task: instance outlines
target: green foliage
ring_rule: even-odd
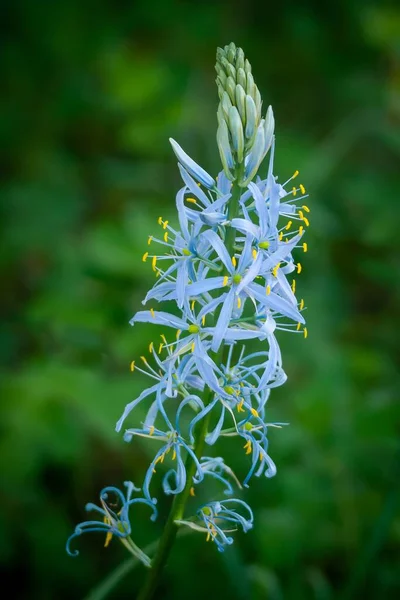
[[[298,168],[311,200],[309,247],[297,285],[308,306],[308,340],[280,335],[288,384],[270,395],[271,420],[289,421],[291,426],[271,434],[271,452],[279,471],[274,480],[255,482],[247,497],[255,511],[257,526],[222,557],[200,537],[187,536],[176,544],[165,578],[162,598],[245,598],[250,584],[253,599],[393,598],[400,592],[398,569],[399,520],[398,365],[398,312],[400,289],[398,270],[398,184],[400,91],[398,76],[400,12],[381,3],[351,1],[324,5],[311,2],[179,3],[174,0],[123,2],[54,2],[21,0],[8,6],[6,17],[9,32],[3,42],[3,79],[9,93],[2,98],[0,128],[6,173],[0,202],[3,249],[0,260],[3,276],[0,351],[2,367],[0,556],[8,571],[4,585],[12,586],[14,598],[81,598],[125,557],[117,543],[104,550],[101,536],[79,540],[81,556],[74,560],[65,555],[64,544],[88,501],[94,501],[103,485],[141,480],[147,460],[146,444],[126,445],[112,429],[123,408],[147,383],[129,372],[129,361],[147,352],[152,329],[132,330],[127,323],[153,280],[151,267],[141,261],[148,235],[157,231],[157,215],[174,220],[174,195],[180,183],[168,137],[174,136],[208,170],[215,173],[219,160],[215,141],[217,97],[213,71],[215,47],[233,40],[249,55],[263,97],[273,106],[277,124],[277,170],[282,182]],[[144,575],[140,569],[126,577],[111,597],[134,597]],[[137,522],[137,542],[145,544],[158,537],[161,525]],[[234,458],[237,474],[245,473],[245,452]]]

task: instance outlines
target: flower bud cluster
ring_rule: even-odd
[[[254,81],[250,63],[245,57],[242,49],[232,43],[222,48],[218,48],[216,67],[217,76],[216,80],[220,101],[217,113],[218,123],[217,142],[224,171],[228,179],[232,181],[239,177],[238,184],[244,187],[254,178],[263,159],[271,146],[275,126],[272,108],[268,108],[265,118],[262,118],[262,102],[260,93]]]

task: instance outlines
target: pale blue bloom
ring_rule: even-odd
[[[184,525],[196,530],[207,534],[207,541],[212,541],[216,544],[218,551],[223,552],[226,546],[233,544],[233,538],[227,534],[235,531],[240,527],[245,532],[249,531],[253,526],[254,517],[251,508],[244,501],[237,499],[229,499],[222,501],[216,501],[205,504],[196,512],[196,519],[192,520],[182,520],[176,521],[177,524]]]
[[[85,533],[94,532],[100,532],[106,535],[105,542],[106,547],[113,536],[119,538],[129,551],[147,566],[150,566],[150,560],[136,545],[129,537],[132,531],[129,513],[131,507],[135,504],[144,504],[148,506],[152,509],[152,514],[150,518],[153,522],[157,517],[157,511],[155,505],[149,499],[140,497],[132,498],[133,492],[140,492],[140,488],[135,487],[132,482],[126,481],[124,484],[126,488],[126,493],[115,487],[111,486],[105,487],[100,494],[100,506],[93,503],[88,503],[85,510],[97,512],[100,516],[101,520],[92,520],[83,522],[77,525],[74,532],[67,540],[66,549],[71,556],[77,556],[79,551],[70,549],[71,542],[77,537]]]

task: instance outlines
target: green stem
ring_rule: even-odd
[[[161,575],[171,549],[174,543],[178,528],[176,521],[183,518],[186,504],[190,495],[193,477],[196,471],[196,465],[192,458],[188,456],[185,463],[187,478],[185,488],[181,493],[175,496],[165,527],[158,546],[157,552],[152,562],[152,566],[142,589],[139,594],[137,600],[151,600],[158,586]],[[241,180],[243,176],[243,164],[238,167],[236,175],[236,179],[232,187],[232,194],[228,208],[228,220],[232,220],[238,214],[239,200],[242,190],[236,182]],[[195,435],[194,453],[199,460],[202,456],[210,418],[210,413],[207,414],[199,425]],[[233,251],[235,239],[235,231],[231,226],[226,233],[225,245],[230,255]],[[221,364],[223,357],[223,345],[213,358],[216,364]],[[207,406],[211,400],[213,395],[212,390],[208,390],[203,404]]]

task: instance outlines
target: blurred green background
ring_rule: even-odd
[[[276,171],[282,182],[299,168],[301,181],[310,193],[311,227],[298,290],[307,303],[309,339],[280,334],[288,383],[272,393],[269,405],[271,418],[290,422],[290,427],[271,433],[270,449],[279,471],[273,480],[256,480],[244,497],[255,507],[256,527],[222,556],[198,534],[183,538],[174,548],[158,598],[193,598],[269,599],[394,598],[400,593],[399,444],[399,301],[400,15],[395,3],[345,0],[323,5],[316,0],[283,2],[203,2],[96,0],[18,0],[3,7],[1,133],[4,173],[1,195],[3,325],[1,329],[2,387],[0,457],[1,474],[0,553],[4,570],[2,581],[16,599],[82,598],[126,557],[123,547],[115,541],[105,550],[101,534],[79,538],[80,557],[67,557],[63,544],[76,523],[85,518],[84,503],[97,500],[100,487],[130,479],[139,485],[150,456],[147,445],[125,445],[113,427],[123,408],[148,382],[129,372],[129,362],[145,352],[152,335],[150,327],[130,329],[128,322],[153,280],[150,266],[141,262],[148,234],[156,232],[158,214],[175,222],[174,199],[181,180],[167,138],[172,136],[212,174],[220,170],[215,141],[217,100],[213,71],[216,46],[234,41],[245,49],[266,105],[273,104],[277,125]],[[147,543],[158,537],[169,504],[161,502],[161,521],[150,525],[144,512],[134,523],[136,540]],[[145,573],[140,567],[115,589],[111,598],[134,598]],[[247,462],[240,445],[229,446],[231,465],[243,476]]]

